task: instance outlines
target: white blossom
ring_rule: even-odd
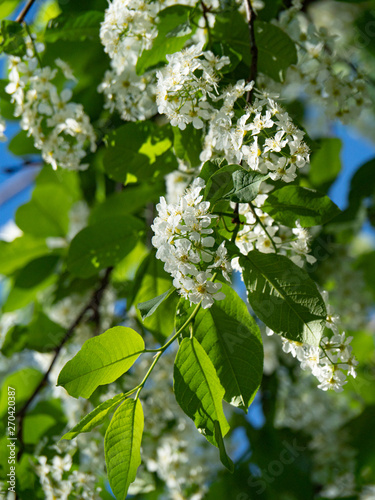
[[[215,239],[210,235],[214,232],[210,224],[215,217],[209,213],[210,203],[203,200],[201,192],[205,185],[203,180],[198,176],[176,204],[168,204],[163,196],[157,206],[158,215],[155,219],[152,228],[155,234],[152,239],[152,243],[157,249],[156,257],[165,262],[164,269],[174,277],[173,284],[178,290],[180,294],[194,304],[202,303],[203,308],[210,308],[215,300],[223,300],[226,296],[220,291],[222,284],[213,282],[213,271],[221,271],[224,277],[229,281],[229,274],[232,270],[226,256],[226,249],[223,242],[215,251]]]

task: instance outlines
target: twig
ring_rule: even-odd
[[[209,46],[211,49],[212,43],[212,39],[211,34],[208,17],[207,14],[211,9],[207,7],[203,1],[203,0],[200,1],[201,5],[205,22],[205,27],[207,31],[208,37]]]
[[[275,253],[278,253],[278,249],[272,237],[267,230],[266,227],[256,212],[254,206],[250,201],[249,206],[258,224],[260,225],[270,241],[273,247],[274,247]]]
[[[54,356],[49,366],[42,379],[30,397],[19,411],[17,416],[18,420],[18,430],[17,435],[20,446],[18,457],[19,462],[24,450],[24,445],[22,436],[23,428],[23,423],[26,412],[32,402],[39,393],[47,384],[49,375],[64,345],[73,335],[74,331],[81,322],[88,311],[92,310],[94,314],[97,312],[104,292],[108,285],[111,272],[112,272],[113,267],[108,267],[102,279],[98,288],[94,292],[89,302],[83,308],[71,325],[68,329],[64,337],[56,348]]]
[[[240,226],[239,209],[239,203],[236,203],[234,210],[233,215],[232,223],[236,224],[235,230],[233,232],[232,236],[231,241],[234,242],[236,241],[236,238],[239,231]]]
[[[255,35],[254,24],[256,17],[256,15],[254,11],[250,0],[245,0],[247,19],[249,30],[250,41],[251,63],[250,70],[249,81],[255,81],[257,76],[258,56],[258,49],[256,44]],[[254,87],[248,91],[246,99],[248,103],[251,103],[254,91]]]
[[[35,0],[29,0],[16,19],[16,22],[21,23],[25,20],[24,19],[32,6],[34,4]]]

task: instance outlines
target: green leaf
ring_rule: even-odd
[[[297,63],[297,53],[295,44],[285,32],[273,24],[257,20],[255,22],[255,38],[258,48],[258,71],[263,73],[276,81],[282,82],[285,78],[286,71],[290,65]]]
[[[173,127],[174,141],[173,145],[176,154],[178,158],[182,159],[188,162],[192,168],[199,166],[201,162],[199,157],[202,150],[202,131],[196,129],[190,124],[188,124],[185,130],[181,130],[177,127]]]
[[[264,204],[261,208],[278,222],[289,227],[295,227],[297,220],[300,222],[301,226],[306,227],[323,224],[340,214],[339,208],[326,196],[316,191],[298,186],[290,185],[270,193],[267,198]]]
[[[262,174],[255,172],[249,172],[243,169],[240,169],[233,172],[232,176],[233,180],[233,190],[228,193],[225,197],[236,203],[248,203],[254,200],[258,194],[261,183],[267,179],[269,175]]]
[[[0,37],[0,51],[10,55],[22,57],[26,54],[26,48],[25,39],[26,33],[23,26],[19,23],[14,21],[8,20],[1,20]]]
[[[229,425],[223,412],[222,401],[225,391],[221,385],[214,366],[203,348],[196,338],[184,338],[181,343],[176,358],[174,368],[174,390],[177,402],[183,410],[194,422],[197,428],[209,441],[220,449],[220,454],[223,455],[222,437],[229,431]],[[233,471],[233,465],[229,457],[225,453],[223,464]]]
[[[152,179],[158,180],[163,178],[165,174],[177,168],[177,161],[171,150],[173,138],[171,127],[167,126],[159,127],[149,121],[147,122],[128,123],[115,131],[113,133],[109,139],[109,146],[103,158],[104,167],[108,175],[117,182],[125,183],[127,179],[128,174],[132,174],[140,181],[144,180],[148,182]]]
[[[238,54],[239,54],[244,62],[249,66],[251,62],[249,30],[246,22],[243,16],[236,10],[222,15],[217,15],[216,18],[214,27],[211,35],[214,43],[220,43],[224,42]]]
[[[29,136],[26,131],[22,130],[12,138],[9,143],[8,147],[9,151],[18,156],[35,155],[40,155],[40,151],[34,146],[34,141],[33,137]],[[8,97],[9,100],[9,94]]]
[[[156,297],[145,302],[140,303],[136,306],[141,315],[143,321],[144,320],[153,314],[166,298],[167,299],[175,290],[174,286],[162,294]]]
[[[141,221],[132,216],[121,216],[108,219],[104,219],[97,223],[84,229],[77,234],[72,241],[69,250],[67,264],[69,271],[76,276],[86,278],[98,273],[102,269],[115,265],[121,261],[135,246],[138,240],[138,237],[144,226]]]
[[[210,309],[199,311],[194,322],[194,336],[206,352],[215,368],[218,378],[225,391],[224,399],[229,403],[246,411],[253,399],[259,387],[263,373],[263,353],[262,342],[259,328],[249,313],[245,304],[230,286],[223,284],[221,290],[226,296],[224,301],[216,301]],[[192,312],[193,308],[189,306],[187,301],[181,300],[177,308],[176,323],[176,331],[180,328]],[[188,335],[188,328],[183,334]]]
[[[9,275],[32,260],[42,255],[49,253],[49,249],[47,247],[44,239],[38,239],[30,235],[26,234],[10,242],[6,242],[0,241],[0,274]]]
[[[230,192],[233,190],[233,181],[232,174],[241,167],[238,165],[226,165],[215,172],[209,179],[206,184],[205,194],[205,198],[213,205],[217,201],[223,198]]]
[[[82,420],[77,424],[69,431],[63,435],[61,439],[69,440],[74,438],[81,433],[88,432],[95,428],[97,426],[104,422],[108,414],[110,414],[125,398],[124,394],[119,394],[114,397],[102,403],[98,406],[92,411],[88,414],[84,416]]]
[[[58,172],[54,171],[52,167],[48,165],[44,165],[36,179],[36,185],[38,188],[44,186],[57,186],[65,191],[67,199],[69,199],[71,204],[82,199],[82,194],[80,186],[79,172],[61,169]]]
[[[69,226],[69,212],[72,204],[70,198],[62,187],[55,185],[45,185],[34,188],[31,201],[23,205],[17,210],[15,220],[20,229],[26,233],[31,234],[37,237],[63,237],[67,234]]]
[[[357,257],[355,264],[355,268],[360,270],[362,273],[364,282],[375,298],[375,251],[363,253]]]
[[[150,256],[146,257],[145,262],[143,263],[140,276],[136,277],[135,281],[140,280],[139,287],[134,300],[136,304],[147,302],[171,290],[172,282],[170,275],[164,271],[164,266],[162,262],[156,258],[154,252]],[[153,333],[157,340],[162,341],[172,333],[174,325],[174,319],[171,311],[175,310],[178,300],[177,294],[171,294],[162,301],[155,312],[150,316],[143,320],[144,326]]]
[[[206,184],[212,175],[217,172],[219,168],[218,165],[210,161],[206,161],[203,165],[201,170],[198,176],[204,180]]]
[[[157,27],[158,34],[154,41],[151,49],[144,51],[137,61],[136,70],[138,74],[142,74],[148,69],[166,61],[166,55],[180,51],[184,46],[186,42],[194,33],[196,29],[194,23],[190,30],[186,33],[186,26],[190,25],[190,16],[193,11],[191,7],[180,5],[174,5],[163,10],[158,14],[159,20]],[[178,37],[174,33],[179,33]],[[185,29],[185,35],[183,32]]]
[[[129,486],[135,479],[138,467],[141,463],[141,459],[140,450],[144,424],[144,419],[142,407],[139,400],[127,399],[116,411],[110,423],[105,436],[104,447],[105,445],[105,457],[109,481],[112,490],[117,500],[125,500]]]
[[[9,312],[24,307],[32,301],[35,300],[39,292],[52,284],[56,280],[57,275],[52,273],[56,267],[59,257],[55,255],[47,255],[38,258],[28,263],[24,268],[17,272],[16,278],[3,307],[3,312]]]
[[[373,159],[360,166],[353,176],[350,183],[349,202],[351,206],[358,206],[361,200],[365,198],[370,197],[375,195],[375,159]]]
[[[313,186],[317,188],[321,188],[329,186],[336,178],[341,169],[341,163],[340,154],[342,146],[341,140],[337,138],[325,138],[320,141],[320,148],[312,154],[310,166],[309,178]]]
[[[54,42],[58,40],[76,41],[89,40],[95,40],[99,39],[99,35],[100,25],[103,20],[103,13],[93,10],[78,14],[62,14],[55,18],[49,21],[44,37],[46,42]]]
[[[17,408],[20,409],[27,401],[41,381],[43,377],[42,373],[34,368],[26,367],[9,375],[3,380],[0,397],[0,417],[2,418],[6,413],[8,409],[8,386],[16,390],[16,398]]]
[[[305,271],[294,264],[291,260],[284,256],[275,254],[266,254],[253,250],[246,256],[240,257],[240,264],[243,270],[243,277],[248,293],[249,302],[255,313],[269,328],[290,340],[317,346],[319,342],[325,326],[326,310],[324,302],[314,282]]]
[[[21,0],[1,0],[0,3],[0,19],[2,19],[8,16],[13,13],[19,4],[20,4]]]
[[[88,399],[98,386],[108,384],[114,382],[130,368],[144,349],[144,342],[141,336],[136,332],[130,328],[118,326],[108,330],[99,336],[90,339],[85,342],[80,350],[63,368],[58,378],[58,385],[65,387],[69,394],[77,398],[80,396]]]
[[[230,64],[225,65],[220,71],[222,74],[231,73],[238,65],[242,59],[242,55],[234,49],[228,44],[224,40],[220,42],[214,42],[212,46],[212,52],[219,57],[227,56],[230,60]]]
[[[14,120],[14,113],[15,107],[14,103],[11,103],[9,99],[10,98],[9,94],[5,90],[6,86],[9,84],[9,80],[0,79],[0,108],[1,116],[6,120]],[[0,19],[1,17],[1,6],[0,8]],[[10,147],[8,144],[8,150]]]
[[[9,357],[16,352],[19,352],[25,349],[31,349],[40,352],[49,352],[55,349],[60,344],[66,333],[66,329],[55,323],[51,320],[44,313],[40,312],[33,319],[29,325],[16,325],[10,329],[7,333],[0,351],[6,356]]]
[[[127,215],[132,213],[137,214],[142,212],[147,203],[157,202],[165,189],[165,183],[153,183],[143,183],[135,186],[131,185],[125,186],[124,190],[120,192],[117,192],[110,196],[101,204],[96,206],[91,212],[89,220],[90,224],[94,224],[104,219],[117,216]]]
[[[34,415],[27,415],[24,420],[23,427],[23,440],[25,444],[29,444],[36,445],[45,437],[52,428],[56,426],[56,421],[54,417],[48,414],[38,414]]]

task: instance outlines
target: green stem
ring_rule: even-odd
[[[278,253],[278,249],[273,239],[268,232],[265,226],[258,215],[256,214],[255,209],[252,203],[250,202],[249,201],[249,205],[252,212],[257,221],[264,231],[271,242],[275,250],[275,253]]]
[[[193,320],[196,316],[201,306],[201,301],[195,308],[191,315],[178,331],[174,334],[170,340],[163,346],[158,349],[152,349],[142,351],[144,352],[155,352],[157,353],[151,365],[141,383],[137,386],[125,394],[127,396],[137,391],[135,398],[137,400],[142,389],[159,359],[163,353],[175,340],[178,336]]]
[[[157,349],[145,349],[144,352],[150,352],[148,353],[156,352],[156,353],[160,352],[164,352],[174,341],[179,335],[195,318],[200,309],[202,303],[198,303],[191,315],[190,316],[186,321],[173,336],[165,345]]]
[[[42,68],[42,63],[36,48],[36,46],[29,27],[26,22],[23,22],[23,26],[24,26],[28,34],[32,44],[34,51],[35,56],[38,61],[40,68]]]
[[[233,232],[231,240],[232,243],[235,243],[236,239],[238,233],[240,228],[239,209],[239,203],[236,203],[236,204],[233,215],[233,221],[236,225],[235,229]]]

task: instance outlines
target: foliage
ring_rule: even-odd
[[[375,253],[372,244],[363,245],[362,225],[374,226],[374,158],[360,167],[351,180],[347,208],[342,212],[330,198],[330,189],[340,173],[342,141],[316,129],[309,118],[312,108],[326,128],[339,119],[374,138],[373,45],[354,43],[359,30],[365,31],[373,13],[362,2],[323,3],[227,1],[149,2],[139,0],[31,2],[31,11],[12,0],[0,1],[0,35],[0,48],[6,68],[0,84],[0,140],[6,140],[8,122],[15,119],[18,129],[8,145],[23,171],[34,164],[39,168],[30,199],[17,209],[12,230],[0,244],[1,302],[0,445],[8,454],[0,459],[1,488],[21,499],[125,499],[128,494],[140,499],[170,498],[227,499],[373,498],[375,487],[375,458],[367,442],[373,435],[374,326],[369,320],[374,295]],[[9,457],[10,441],[15,443],[14,462]],[[10,478],[15,464],[16,482]]]

